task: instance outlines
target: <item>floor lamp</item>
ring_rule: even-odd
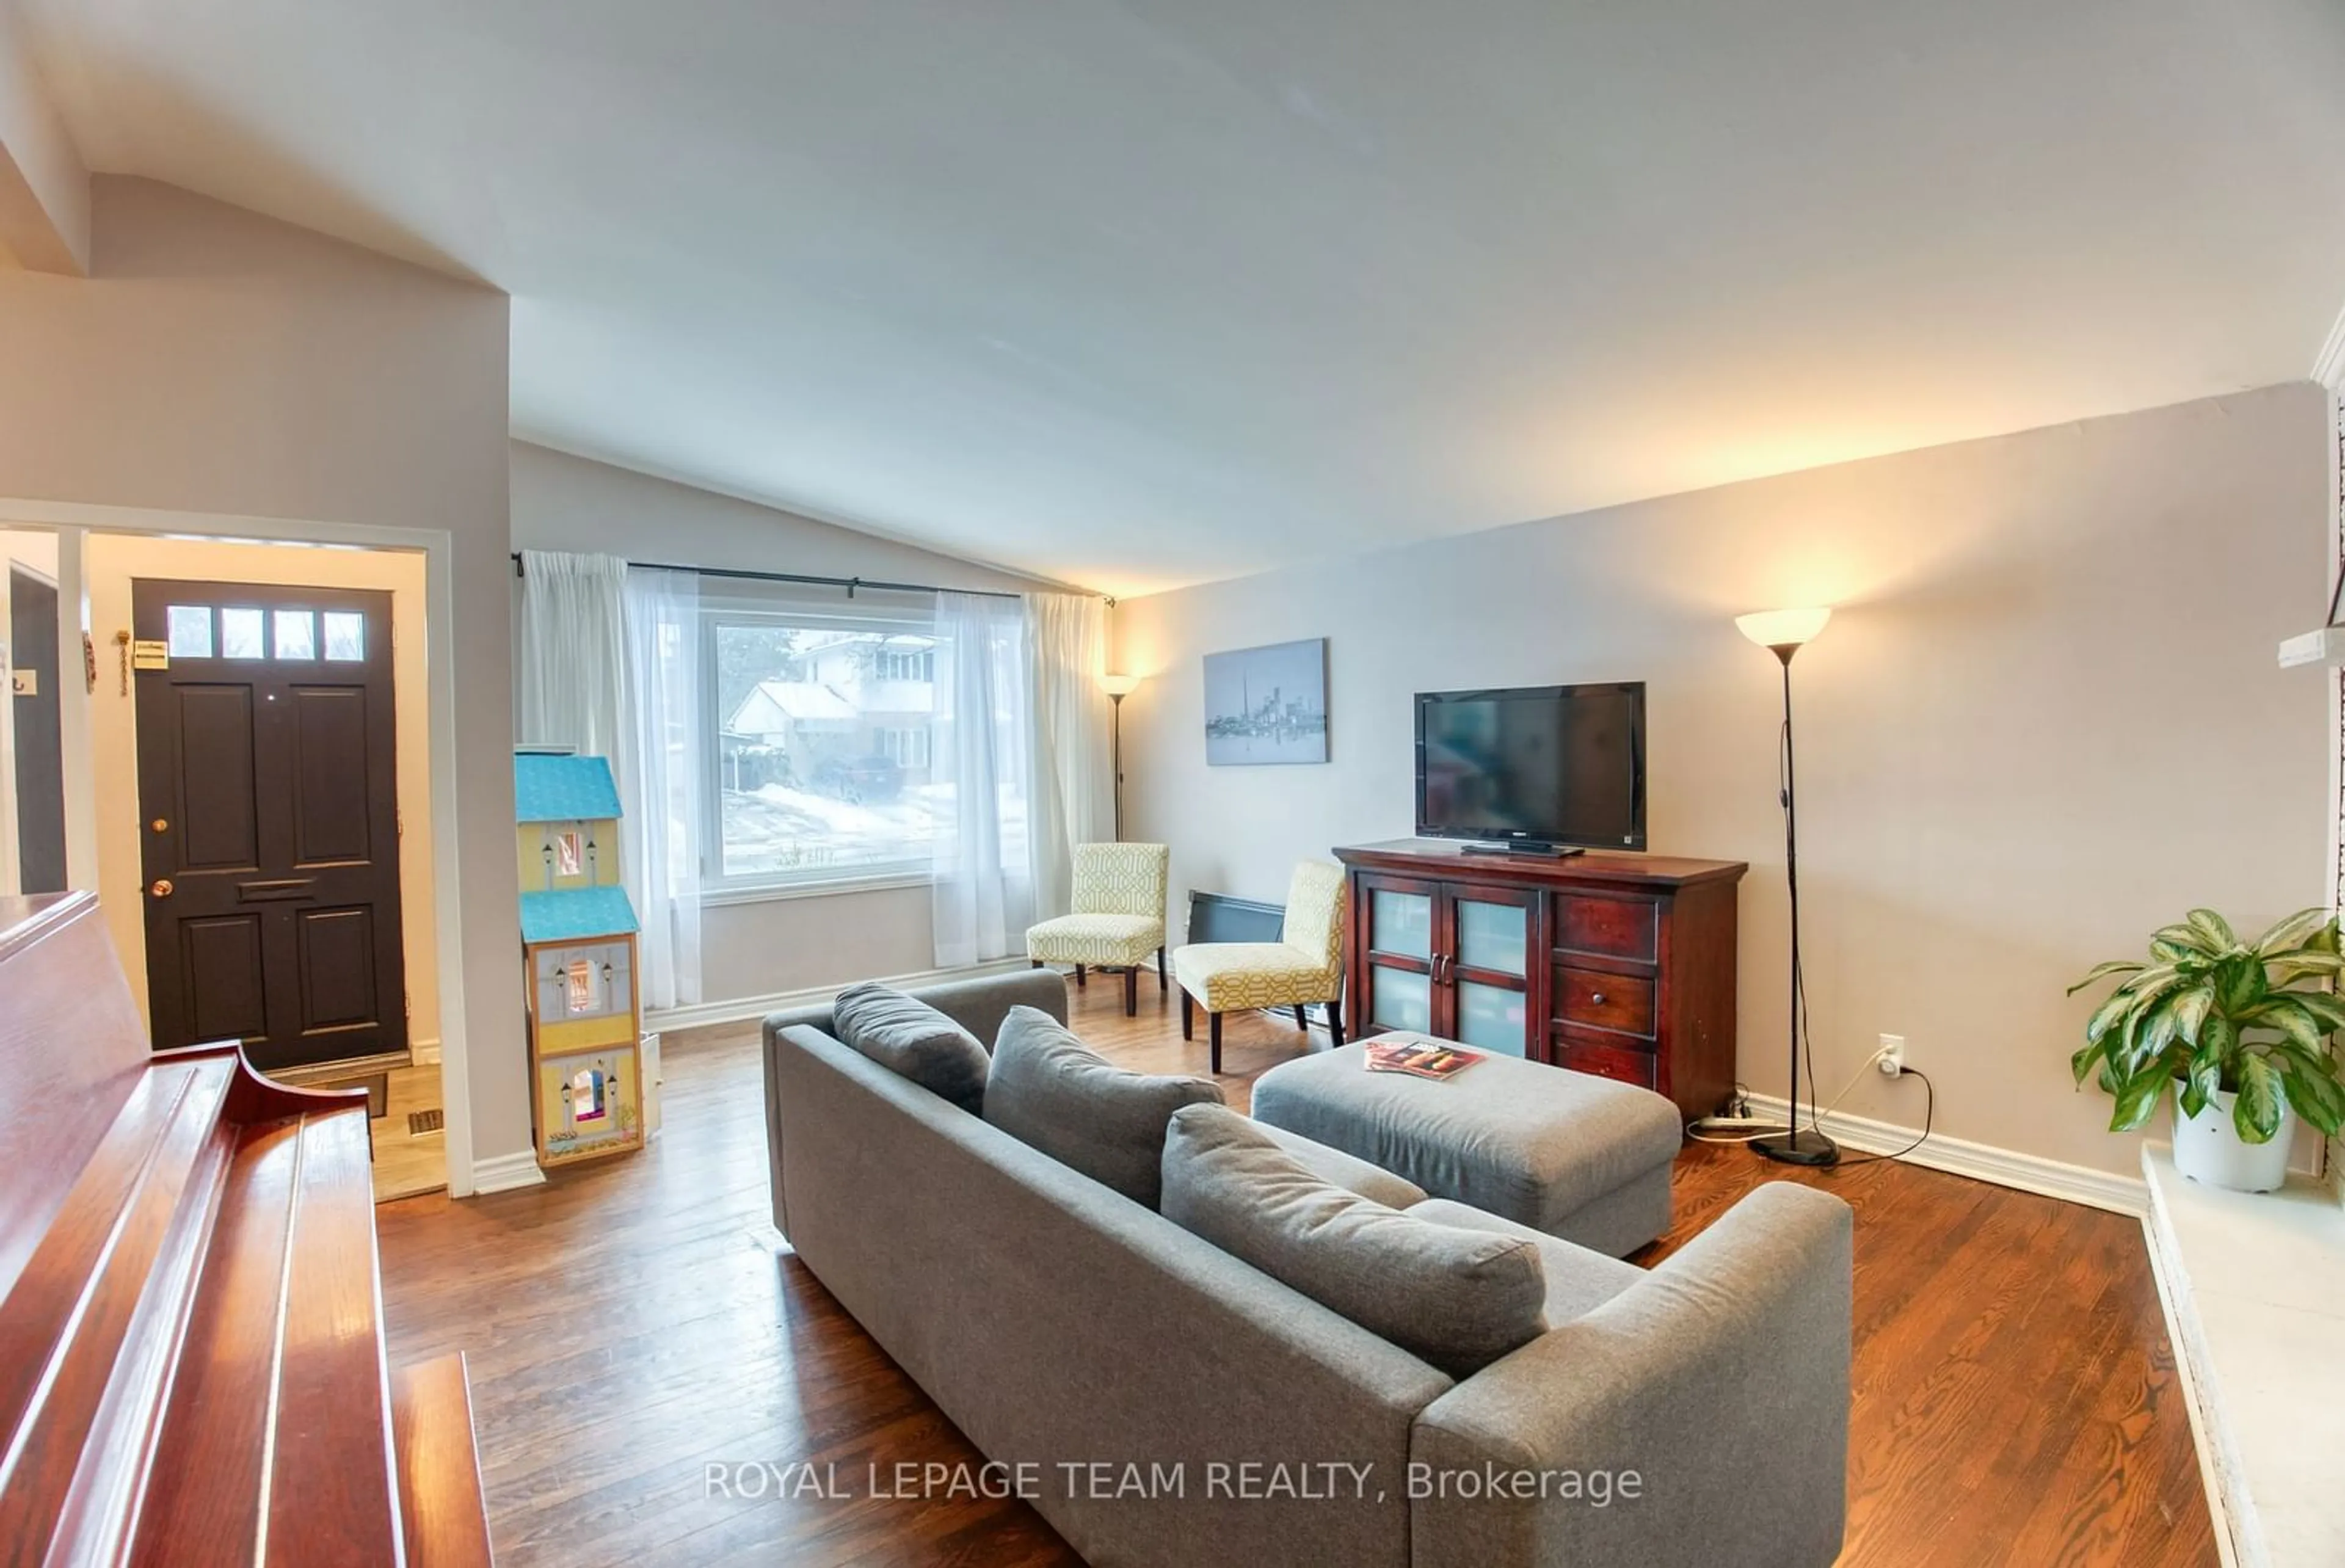
[[[1112,763],[1113,787],[1114,839],[1122,843],[1123,774],[1121,763],[1121,704],[1124,698],[1138,687],[1142,677],[1124,673],[1104,673],[1100,678],[1101,688],[1110,696],[1112,705]]]
[[[1783,712],[1780,754],[1780,797],[1784,814],[1791,938],[1790,978],[1791,1095],[1788,1135],[1753,1139],[1753,1151],[1777,1162],[1812,1167],[1832,1166],[1841,1158],[1837,1145],[1814,1126],[1802,1131],[1800,1089],[1803,1029],[1803,984],[1796,858],[1797,847],[1791,666],[1795,652],[1822,632],[1832,614],[1828,607],[1758,612],[1737,617],[1737,626],[1750,641],[1774,652],[1782,666]]]

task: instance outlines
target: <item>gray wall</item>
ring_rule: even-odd
[[[513,857],[507,471],[509,302],[506,296],[152,181],[104,176],[93,181],[93,276],[87,280],[0,271],[0,335],[11,373],[0,379],[0,496],[205,514],[448,531],[452,538],[456,810],[460,825],[464,997],[473,1157],[482,1160],[528,1148],[530,1127],[515,940],[517,875]]]
[[[2326,898],[2328,698],[2320,672],[2276,668],[2275,643],[2321,619],[2328,532],[2325,394],[2306,383],[1764,480],[1125,602],[1115,613],[1118,666],[1151,677],[1124,705],[1128,834],[1172,845],[1176,909],[1189,886],[1277,899],[1294,858],[1410,831],[1412,693],[1457,687],[1639,679],[1650,683],[1651,848],[1751,863],[1741,894],[1741,1075],[1755,1090],[1785,1092],[1786,927],[1781,818],[1774,800],[1780,670],[1731,625],[1739,612],[1818,602],[1838,606],[1831,627],[1797,660],[1803,911],[1818,1077],[1836,1091],[1887,1030],[1908,1037],[1910,1062],[1936,1079],[1939,1133],[2110,1171],[2132,1167],[2131,1140],[2106,1137],[2105,1101],[2071,1091],[2066,1064],[2086,1010],[2062,989],[2097,959],[2137,953],[2152,927],[2205,903],[2252,926]],[[1203,758],[1200,655],[1318,634],[1331,637],[1329,765],[1210,769]],[[1866,1077],[1844,1108],[1903,1124],[1920,1120],[1920,1087]]]

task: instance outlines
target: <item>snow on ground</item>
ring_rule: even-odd
[[[767,784],[752,792],[725,791],[722,799],[724,869],[729,876],[928,859],[944,785],[909,785],[894,801],[857,803],[784,784]]]

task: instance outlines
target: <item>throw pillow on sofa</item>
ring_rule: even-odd
[[[1221,1107],[1192,1107],[1172,1118],[1163,1155],[1162,1212],[1175,1223],[1457,1378],[1469,1375],[1545,1332],[1546,1286],[1539,1249],[1526,1239],[1421,1220],[1322,1179],[1247,1118]]]
[[[1157,1205],[1166,1124],[1174,1112],[1186,1105],[1222,1103],[1222,1088],[1209,1079],[1141,1074],[1112,1065],[1046,1013],[1023,1005],[1010,1009],[997,1037],[983,1105],[983,1118],[1040,1151],[1152,1209]]]
[[[989,1071],[989,1058],[981,1042],[943,1013],[908,994],[868,982],[840,992],[833,1006],[834,1030],[840,1041],[865,1057],[972,1113],[981,1111]]]

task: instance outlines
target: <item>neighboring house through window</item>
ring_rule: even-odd
[[[706,609],[706,697],[716,753],[709,783],[708,884],[716,887],[744,887],[928,871],[939,814],[937,782],[931,776],[938,639],[926,602],[892,604],[870,597],[848,607],[717,601]]]

